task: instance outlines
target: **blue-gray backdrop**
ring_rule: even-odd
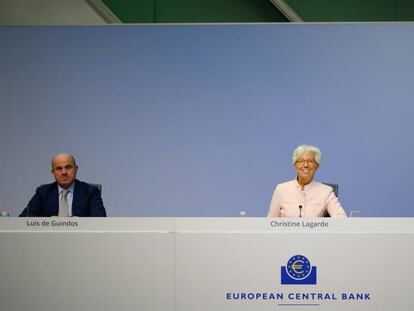
[[[59,151],[73,152],[79,163],[79,179],[103,184],[103,197],[109,216],[237,216],[242,209],[253,216],[265,216],[275,184],[295,177],[291,162],[291,152],[298,144],[309,143],[321,147],[324,156],[316,179],[340,184],[340,200],[347,211],[360,210],[363,216],[414,216],[412,198],[414,110],[414,24],[268,24],[264,25],[155,25],[76,27],[0,27],[0,163],[0,210],[8,210],[14,217],[23,209],[39,184],[51,181],[50,158]]]

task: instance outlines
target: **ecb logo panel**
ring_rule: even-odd
[[[317,269],[315,266],[311,266],[310,262],[305,256],[301,255],[295,255],[289,259],[286,266],[281,266],[281,284],[292,285],[300,285],[307,284],[309,285],[316,284],[317,273]]]

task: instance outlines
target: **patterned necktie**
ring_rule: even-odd
[[[59,209],[58,216],[61,217],[68,217],[69,215],[68,210],[68,206],[67,195],[69,191],[67,189],[63,189],[61,193],[61,196],[59,204]]]

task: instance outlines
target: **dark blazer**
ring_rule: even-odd
[[[101,196],[100,190],[94,186],[88,184],[75,179],[75,184],[72,205],[72,216],[89,217],[106,217],[106,213]],[[35,194],[29,202],[27,206],[20,215],[20,217],[25,217],[29,216],[36,217],[44,217],[57,216],[59,209],[59,199],[58,186],[56,182],[44,185],[37,188]]]

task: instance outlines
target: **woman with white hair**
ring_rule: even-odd
[[[268,217],[323,217],[328,214],[331,217],[343,218],[347,216],[338,199],[334,193],[332,187],[313,180],[315,173],[319,167],[321,159],[321,151],[317,147],[310,145],[300,145],[293,151],[292,162],[297,174],[296,179],[279,184],[275,188],[268,212]]]

